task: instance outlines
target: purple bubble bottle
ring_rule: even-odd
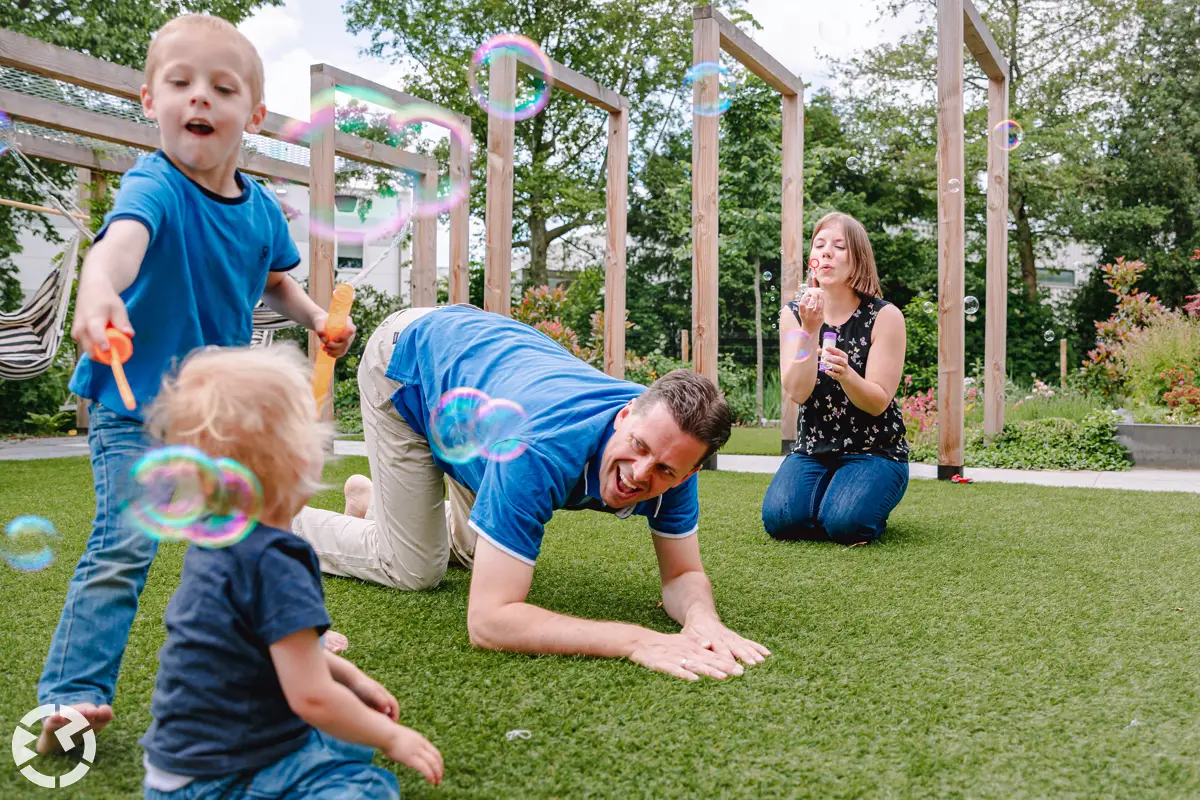
[[[832,331],[826,331],[822,336],[822,350],[826,350],[835,346],[837,342],[837,333]],[[825,365],[823,361],[819,361],[818,368],[820,372],[825,372]]]

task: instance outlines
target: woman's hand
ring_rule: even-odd
[[[824,366],[824,373],[841,384],[853,371],[848,367],[848,357],[845,352],[835,347],[830,347],[822,349],[821,361]]]
[[[809,287],[805,290],[798,303],[799,307],[802,327],[811,335],[815,336],[819,334],[821,327],[824,322],[824,308],[825,294],[822,289]]]

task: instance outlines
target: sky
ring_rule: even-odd
[[[264,62],[267,106],[273,111],[306,120],[309,106],[309,65],[325,62],[388,86],[398,86],[404,77],[404,69],[377,58],[360,56],[360,50],[370,44],[369,34],[348,34],[339,2],[331,0],[287,0],[283,6],[263,8],[239,27],[257,48]],[[749,0],[748,8],[763,28],[750,35],[789,70],[799,74],[816,89],[829,82],[828,70],[830,58],[842,58],[883,41],[894,41],[915,26],[911,18],[878,22],[880,0],[840,0],[835,4],[825,0]]]

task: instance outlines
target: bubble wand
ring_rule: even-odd
[[[332,340],[340,335],[346,327],[355,293],[354,287],[347,283],[339,283],[334,290],[325,327],[327,338]],[[313,392],[318,409],[322,408],[332,380],[335,359],[322,348],[316,359],[313,375]]]
[[[98,345],[93,348],[92,358],[98,362],[111,366],[116,383],[125,408],[131,411],[135,409],[137,404],[122,365],[131,358],[133,351],[132,343],[130,337],[122,331],[110,326],[106,330],[106,334],[109,344],[109,350],[101,350]]]

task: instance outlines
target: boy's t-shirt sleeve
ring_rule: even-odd
[[[319,572],[314,553],[300,541],[293,543],[279,540],[264,550],[259,558],[255,578],[256,585],[252,611],[252,622],[258,636],[269,646],[294,633],[309,628],[316,628],[318,636],[331,626],[331,620],[325,607]]]
[[[151,243],[155,240],[168,214],[168,208],[174,201],[174,188],[165,177],[150,170],[136,168],[122,177],[120,188],[116,195],[113,206],[96,237],[98,242],[105,235],[109,226],[118,219],[132,219],[138,221],[147,229]]]
[[[282,209],[277,206],[273,217],[274,233],[270,271],[275,272],[289,271],[299,265],[301,259],[298,250],[289,230],[288,221]]]

